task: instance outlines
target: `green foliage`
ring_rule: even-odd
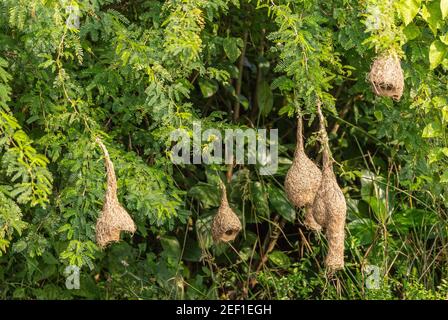
[[[447,93],[448,47],[448,2],[444,0],[355,1],[281,0],[270,1],[140,0],[69,0],[4,0],[0,2],[0,297],[20,299],[218,299],[311,299],[447,299],[448,190],[448,97]],[[312,158],[319,159],[315,115],[318,99],[324,104],[337,177],[348,203],[345,255],[346,269],[334,275],[325,274],[322,262],[328,247],[323,237],[313,234],[302,225],[303,212],[290,206],[282,186],[295,148],[295,114],[305,116],[306,151]],[[203,129],[279,128],[279,169],[273,176],[262,176],[257,165],[174,165],[171,161],[171,131],[182,127],[192,136],[193,122],[200,120]],[[135,235],[123,235],[122,241],[100,251],[95,242],[95,223],[102,208],[106,186],[106,176],[102,156],[94,138],[101,137],[108,148],[118,179],[118,198],[137,224]],[[365,77],[375,56],[386,53],[400,56],[405,76],[405,92],[400,102],[374,96]],[[243,231],[231,245],[212,243],[209,223],[220,204],[219,179],[226,182],[229,202],[243,223]],[[66,289],[66,266],[80,266],[80,290]],[[379,288],[367,288],[370,279],[366,266],[379,267]]]
[[[403,44],[403,32],[401,27],[396,22],[396,12],[397,10],[405,25],[409,24],[418,12],[420,0],[414,1],[382,1],[370,0],[366,2],[365,12],[364,14],[365,18],[364,23],[367,31],[371,35],[362,43],[375,48],[376,52],[383,54],[387,54],[402,55],[401,45]]]
[[[1,192],[0,193],[0,245],[0,256],[2,253],[6,253],[6,250],[9,245],[15,231],[20,236],[28,224],[22,220],[22,214],[20,209],[17,205],[13,200],[9,199]]]

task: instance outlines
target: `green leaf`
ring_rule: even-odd
[[[446,151],[448,151],[448,148],[433,148],[428,155],[428,164],[432,164],[433,163],[441,160],[444,156]],[[444,149],[447,149],[445,152]]]
[[[188,261],[196,262],[200,262],[202,256],[202,252],[200,247],[199,246],[197,241],[193,241],[192,239],[188,238],[185,247],[183,257],[182,256],[183,260]]]
[[[258,181],[252,183],[252,202],[255,208],[256,208],[256,213],[255,211],[256,216],[261,216],[267,218],[269,218],[269,209],[268,198],[267,200],[265,189],[262,184]]]
[[[440,137],[442,134],[440,126],[438,123],[433,122],[428,124],[427,124],[423,130],[422,137],[425,138],[431,138]]]
[[[25,123],[30,124],[40,119],[40,116],[39,115],[35,115],[33,116],[32,116],[25,121],[27,122]]]
[[[229,59],[231,63],[235,62],[238,57],[240,56],[241,52],[238,46],[238,42],[237,38],[225,38],[223,42],[224,51],[226,55]]]
[[[217,92],[218,88],[218,83],[214,80],[200,79],[199,82],[199,86],[202,94],[204,98],[209,98],[211,97]]]
[[[225,180],[225,176],[219,172],[210,168],[206,168],[205,174],[206,174],[207,183],[211,186],[215,186],[215,188],[218,188],[222,180],[223,183]]]
[[[421,0],[402,0],[397,3],[397,8],[402,18],[405,25],[407,25],[412,22],[412,21],[419,11],[421,3]]]
[[[420,36],[421,32],[419,27],[413,23],[411,24],[410,24],[404,28],[403,32],[408,42],[409,41],[413,40]]]
[[[166,255],[170,256],[176,259],[179,259],[181,254],[181,249],[180,245],[178,241],[175,237],[167,236],[163,236],[165,237],[161,237],[160,242],[163,249]]]
[[[55,265],[59,264],[59,261],[54,257],[52,253],[48,252],[44,252],[42,256],[44,262],[47,264]]]
[[[448,157],[448,147],[443,147],[445,148],[441,148],[441,152],[447,157]]]
[[[19,253],[25,250],[27,247],[28,246],[25,240],[20,240],[14,244],[13,247],[13,252],[18,253]]]
[[[276,250],[276,251],[271,252],[268,256],[269,261],[270,261],[275,265],[281,268],[285,268],[289,267],[291,262],[289,258],[284,252]]]
[[[442,120],[445,124],[446,123],[448,122],[448,106],[444,106],[441,111],[442,113]]]
[[[266,116],[271,112],[273,105],[274,100],[273,99],[273,94],[270,86],[268,82],[264,80],[262,80],[258,87],[257,96],[259,111],[261,115]]]
[[[195,228],[196,226],[196,235],[197,233],[198,244],[202,250],[204,250],[212,246],[213,242],[213,240],[211,234],[211,226],[214,215],[214,212],[213,214],[209,214],[200,216],[196,221]]]
[[[363,245],[367,245],[371,244],[374,240],[377,227],[374,221],[368,218],[360,218],[350,222],[347,226],[350,231],[351,236],[352,236],[359,240],[359,244],[363,246]]]
[[[448,170],[446,171],[441,175],[440,179],[440,183],[448,183]]]
[[[437,213],[430,211],[426,211],[421,209],[417,209],[413,208],[398,212],[394,214],[392,228],[402,234],[405,234],[412,230],[424,231],[426,228],[428,234],[428,230],[433,230],[438,221]]]
[[[434,40],[430,46],[429,55],[430,67],[431,69],[435,69],[443,60],[447,52],[447,46],[440,41],[438,40]]]
[[[0,258],[2,255],[2,251],[5,252],[6,252],[7,248],[9,247],[10,241],[5,239],[1,239],[0,237]]]
[[[191,188],[188,192],[189,195],[200,201],[205,208],[214,207],[218,207],[220,204],[220,194],[218,190],[215,186],[201,182],[198,183],[198,184]]]
[[[432,154],[436,154],[434,155],[435,161],[438,161],[444,158],[444,157],[448,157],[448,147],[444,147],[442,148],[434,148],[431,153]]]
[[[383,113],[380,111],[374,111],[374,115],[375,117],[378,121],[382,121],[383,119]]]
[[[444,34],[446,35],[441,35],[439,38],[442,43],[448,46],[448,34]]]
[[[447,17],[448,13],[448,0],[441,0],[440,3],[440,7],[442,15],[442,19],[445,19]]]
[[[238,98],[239,101],[242,106],[243,106],[244,110],[248,110],[249,108],[249,101],[244,95],[240,94]]]
[[[438,29],[442,27],[443,25],[442,15],[438,1],[433,1],[428,4],[430,5],[425,5],[422,7],[421,14],[422,18],[427,22],[431,30],[434,34],[436,34]]]
[[[393,212],[389,201],[389,207],[387,207],[386,194],[385,187],[383,183],[384,178],[376,175],[372,172],[365,170],[362,175],[361,180],[361,196],[364,201],[369,204],[370,207],[378,220],[385,223],[390,214]]]
[[[25,288],[18,288],[14,290],[13,294],[13,298],[16,299],[23,299],[27,296]]]
[[[284,191],[273,185],[269,185],[269,201],[274,211],[275,211],[288,221],[290,222],[294,222],[296,215],[296,211],[289,202]]]

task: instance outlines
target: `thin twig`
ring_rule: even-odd
[[[241,93],[242,80],[243,76],[245,54],[246,50],[247,43],[248,31],[245,31],[243,37],[243,47],[242,49],[238,67],[239,71],[238,79],[237,80],[235,90],[236,96],[236,100],[234,106],[234,110],[233,119],[235,123],[239,120],[240,112],[240,104],[239,97]]]
[[[277,242],[283,228],[286,222],[283,218],[280,218],[280,220],[277,227],[276,225],[269,238],[269,242],[267,246],[264,251],[263,255],[259,264],[255,272],[259,272],[268,259],[268,255],[274,248]]]

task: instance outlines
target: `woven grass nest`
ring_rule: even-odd
[[[325,263],[326,267],[331,271],[339,270],[344,268],[344,240],[345,236],[346,204],[345,198],[337,182],[333,169],[333,162],[329,148],[328,137],[325,128],[325,121],[318,103],[318,112],[321,129],[321,135],[323,147],[323,158],[322,179],[313,203],[309,209],[315,220],[325,231],[325,235],[327,239],[329,248]]]
[[[322,175],[321,172],[314,162],[307,156],[304,150],[303,133],[303,121],[300,115],[297,122],[296,147],[292,164],[285,177],[285,191],[289,201],[297,208],[306,207],[305,224],[308,228],[319,232],[322,228],[316,223],[308,207],[312,205],[317,191],[319,187]]]
[[[117,193],[117,183],[113,164],[111,160],[107,149],[98,137],[96,141],[101,148],[104,154],[104,158],[107,175],[107,186],[103,208],[96,224],[96,241],[100,248],[104,248],[111,243],[120,241],[120,235],[122,231],[125,232],[134,233],[136,229],[135,223],[125,209],[121,205],[118,200]]]
[[[401,67],[400,59],[394,55],[384,55],[378,57],[373,63],[368,77],[375,95],[390,97],[397,101],[401,98],[404,88],[404,78],[403,71]]]
[[[221,203],[217,213],[214,217],[212,223],[212,236],[215,243],[233,241],[241,230],[242,228],[241,223],[238,217],[235,213],[230,207],[227,198],[226,189],[223,183],[221,181],[220,187],[222,192],[221,199]]]

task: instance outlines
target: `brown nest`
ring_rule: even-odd
[[[310,210],[316,222],[324,228],[329,247],[328,253],[325,262],[327,268],[331,271],[335,271],[344,268],[344,245],[345,231],[346,209],[346,203],[345,198],[337,182],[333,169],[333,162],[329,148],[328,137],[325,128],[325,121],[320,108],[320,104],[318,104],[318,112],[321,129],[321,135],[323,146],[323,161],[322,178],[320,186],[318,190],[312,206]]]
[[[303,121],[300,115],[297,122],[296,147],[292,164],[286,175],[284,187],[286,194],[290,202],[296,207],[308,207],[313,203],[317,190],[319,187],[322,175],[320,170],[312,160],[308,158],[304,151],[303,134]],[[320,231],[321,227],[317,224],[309,210],[307,208],[304,222],[307,227],[316,231]]]
[[[212,236],[215,243],[222,242],[226,242],[233,241],[241,230],[242,228],[241,223],[239,219],[235,213],[230,207],[228,202],[226,193],[226,189],[223,183],[221,182],[220,186],[222,193],[221,200],[221,204],[216,215],[214,217],[212,223]]]
[[[120,235],[121,231],[133,233],[137,230],[136,229],[135,223],[125,209],[121,205],[118,200],[117,193],[117,183],[113,164],[111,160],[107,149],[98,137],[96,141],[102,149],[104,156],[105,165],[107,172],[107,186],[103,208],[96,225],[96,240],[99,247],[104,248],[110,243],[117,242],[120,240]]]
[[[404,77],[399,58],[393,55],[387,56],[379,56],[373,63],[368,77],[373,89],[374,93],[379,96],[391,97],[396,101],[400,100],[403,93],[404,85]]]
[[[302,132],[302,119],[300,116],[298,119],[296,148],[292,164],[285,177],[285,190],[289,200],[295,207],[303,207],[312,204],[317,190],[320,184],[321,176],[321,172],[314,162],[308,158],[304,151],[304,148]]]

